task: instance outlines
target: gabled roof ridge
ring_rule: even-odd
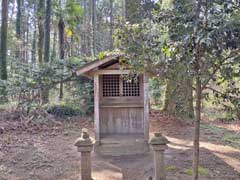
[[[84,65],[76,70],[76,73],[78,76],[90,71],[93,70],[93,69],[98,67],[109,62],[117,59],[123,55],[121,54],[110,54],[112,55],[108,55],[100,59],[99,58]]]

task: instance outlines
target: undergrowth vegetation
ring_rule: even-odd
[[[199,165],[198,170],[200,175],[203,176],[208,176],[209,174],[209,173],[208,169],[204,168],[200,166]],[[192,176],[193,173],[191,168],[189,168],[185,170],[185,173],[190,176]]]
[[[202,123],[200,127],[203,129],[207,129],[208,130],[212,133],[220,137],[220,140],[225,144],[227,144],[237,148],[240,149],[240,134],[235,132],[229,131],[223,128],[217,127],[217,126],[212,124]]]

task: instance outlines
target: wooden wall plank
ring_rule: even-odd
[[[117,108],[107,107],[105,108],[101,107],[100,110],[100,122],[101,134],[130,134],[139,133],[143,134],[144,132],[144,116],[143,107],[123,107]]]

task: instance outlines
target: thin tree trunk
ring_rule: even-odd
[[[37,30],[37,26],[35,17],[36,15],[36,5],[34,2],[34,16],[33,21],[34,29],[32,37],[32,42],[31,57],[31,63],[32,71],[35,66],[36,68],[36,46]],[[37,91],[33,90],[32,90],[31,94],[32,98],[33,99],[35,95],[35,92]]]
[[[45,38],[44,55],[44,62],[47,63],[49,62],[50,58],[50,37],[51,29],[50,25],[51,21],[51,0],[47,0],[46,12],[45,19]],[[49,89],[45,87],[42,87],[43,91],[42,92],[42,103],[44,104],[48,103],[49,99]]]
[[[64,87],[63,82],[60,82],[59,93],[59,100],[61,101],[63,98],[63,89]]]
[[[57,52],[56,54],[56,50],[57,36],[57,30],[58,29],[54,28],[53,42],[51,57],[51,62],[55,60],[56,56]]]
[[[64,60],[65,53],[64,48],[64,26],[65,28],[64,22],[62,16],[61,16],[59,20],[58,26],[59,32],[59,45],[60,59],[63,60]],[[62,80],[60,84],[59,95],[59,100],[62,100],[63,96],[63,83]]]
[[[21,31],[22,15],[22,2],[21,0],[17,0],[17,9],[16,24],[16,35],[18,42],[18,48],[16,50],[16,58],[20,58],[20,50],[18,49],[21,49]]]
[[[36,45],[37,31],[36,23],[36,19],[34,18],[34,23],[33,21],[34,26],[34,30],[33,34],[32,45],[31,60],[31,62],[34,66],[36,63]],[[36,12],[36,4],[34,4],[34,16],[35,18]]]
[[[196,118],[194,124],[195,129],[194,134],[194,143],[193,160],[193,180],[198,180],[199,176],[198,176],[199,158],[199,144],[200,130],[201,112],[201,104],[202,96],[201,81],[199,77],[197,77],[196,84]]]
[[[125,23],[126,19],[126,0],[122,0],[122,15],[123,23]]]
[[[74,37],[73,34],[70,38],[70,49],[69,56],[67,57],[71,57],[75,55],[75,49],[76,45],[74,43]],[[72,32],[75,30],[71,30]]]
[[[113,0],[110,0],[110,50],[113,50]]]
[[[1,80],[7,80],[8,77],[7,72],[7,43],[8,25],[8,0],[2,0],[2,16],[1,33],[1,38],[0,55],[0,76]],[[6,91],[6,87],[2,87],[0,90],[0,102],[7,102]]]
[[[24,62],[28,63],[29,57],[28,45],[29,43],[29,33],[30,35],[29,30],[30,25],[29,20],[29,14],[27,14],[26,22],[27,20],[26,25],[26,34],[25,32],[26,36],[25,34],[24,45]]]
[[[36,27],[35,25],[34,30],[32,44],[32,50],[31,54],[32,58],[31,56],[31,62],[32,64],[36,64],[36,40],[37,36]]]
[[[38,29],[39,33],[38,44],[38,60],[41,65],[43,62],[43,57],[44,41],[44,18],[45,4],[45,0],[39,0],[38,13]]]
[[[193,38],[195,51],[195,72],[197,73],[196,84],[196,119],[194,123],[195,130],[194,133],[194,141],[193,160],[193,180],[198,180],[199,178],[199,174],[198,170],[199,164],[199,143],[200,129],[201,113],[201,109],[202,91],[200,73],[200,62],[201,58],[200,53],[200,46],[196,37],[196,36],[198,29],[198,21],[200,14],[202,2],[201,0],[197,0],[195,6],[196,6],[195,9],[195,25]]]
[[[92,55],[95,56],[96,54],[96,0],[92,0],[91,6],[93,7],[91,9],[92,13],[91,17],[92,19]]]
[[[1,79],[3,80],[7,80],[7,45],[8,23],[8,0],[2,0],[2,17],[1,34],[1,39],[0,60],[0,64],[1,72],[0,70]]]
[[[83,0],[83,10],[84,12],[83,17],[84,15],[83,20],[83,28],[82,35],[83,43],[81,43],[81,52],[83,56],[86,56],[87,54],[87,39],[86,35],[87,29],[87,5],[86,0]]]
[[[91,36],[93,36],[92,29],[92,4],[93,0],[89,0],[86,2],[88,2],[87,6],[88,4],[87,10],[88,8],[87,19],[87,27],[86,31],[87,29],[86,33],[88,34],[87,37],[87,56],[89,56],[93,55],[93,50],[92,52],[93,48],[92,45],[93,45],[92,41],[93,37]]]
[[[50,56],[50,39],[51,29],[50,25],[51,21],[51,0],[47,0],[46,16],[45,19],[45,43],[44,56],[44,60],[45,62],[49,62]]]

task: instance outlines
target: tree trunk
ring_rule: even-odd
[[[1,33],[1,38],[0,55],[0,76],[1,80],[7,80],[8,77],[7,72],[7,44],[8,26],[8,0],[2,0],[2,16]],[[5,102],[7,101],[6,94],[6,87],[2,87],[4,88],[0,89],[0,100],[1,102]]]
[[[195,71],[196,75],[197,73],[196,82],[196,119],[194,123],[195,130],[194,131],[194,142],[193,161],[192,167],[193,171],[193,180],[198,180],[199,178],[199,174],[198,170],[199,164],[199,147],[200,131],[201,111],[202,91],[202,87],[200,74],[200,70],[201,50],[200,51],[201,48],[199,43],[196,37],[196,35],[198,31],[198,20],[200,15],[202,2],[201,0],[197,0],[195,4],[195,25],[193,37],[194,49],[195,53],[194,51],[195,57],[194,56]]]
[[[193,96],[192,82],[193,80],[189,77],[188,76],[188,72],[185,72],[186,67],[185,69],[184,65],[178,64],[175,68],[170,70],[169,75],[172,78],[167,81],[167,86],[165,95],[164,108],[164,109],[167,113],[182,117],[183,118],[194,118]],[[174,0],[170,3],[166,1],[168,0],[164,0],[165,3],[169,5],[165,8],[172,8],[172,7],[179,11],[177,12],[183,15],[183,11],[184,12],[192,13],[192,8],[194,8],[194,4],[193,0]],[[170,37],[174,42],[175,38],[176,37]],[[189,58],[187,57],[181,57],[184,58]],[[174,29],[172,30],[169,31],[174,31]]]
[[[47,63],[49,62],[50,58],[50,37],[51,29],[50,25],[51,21],[51,0],[47,0],[46,14],[45,17],[45,38],[44,55],[44,62]],[[45,87],[42,87],[43,91],[42,92],[42,103],[44,104],[48,103],[49,99],[48,101],[49,95],[49,89]],[[43,86],[45,86],[44,84]]]
[[[122,0],[122,15],[123,23],[125,23],[126,19],[126,0]]]
[[[64,29],[65,27],[64,22],[62,16],[61,16],[59,20],[58,26],[59,34],[59,45],[60,59],[63,60],[64,60],[65,53],[64,50]],[[63,96],[63,82],[60,83],[59,96],[59,100],[62,100]]]
[[[22,15],[22,2],[21,0],[17,0],[17,9],[16,24],[16,35],[18,42],[18,46],[16,52],[16,58],[20,58],[20,51],[22,42],[21,41],[21,31]]]
[[[199,146],[200,130],[201,112],[201,104],[202,96],[201,81],[199,77],[197,77],[196,84],[196,118],[194,124],[195,129],[194,134],[194,143],[193,160],[193,180],[198,180],[199,177],[198,176],[199,158]]]
[[[236,112],[237,120],[240,121],[240,109],[237,105],[236,111],[238,112]]]
[[[34,28],[32,36],[32,42],[31,47],[32,45],[31,52],[31,68],[30,72],[31,71],[35,68],[33,67],[36,67],[36,46],[37,30],[37,26],[36,19],[34,18],[33,20],[33,24]],[[34,16],[35,18],[36,14],[36,7],[37,7],[35,3],[34,4],[33,11]],[[32,97],[31,98],[33,99],[35,95],[35,92],[37,91],[33,90],[32,89],[31,95]]]
[[[25,29],[24,44],[23,59],[25,63],[28,63],[29,57],[28,45],[29,43],[29,33],[30,35],[29,30],[30,25],[29,18],[29,14],[26,14],[27,18],[26,16],[26,24],[25,22],[26,26]]]
[[[81,51],[82,56],[86,56],[87,54],[87,39],[86,35],[87,29],[87,5],[86,0],[83,0],[83,12],[84,10],[83,19],[83,27],[82,36]]]
[[[91,7],[92,5],[91,10],[92,16],[91,14],[92,22],[92,55],[95,56],[96,54],[96,0],[92,0]]]
[[[1,34],[1,41],[0,58],[0,63],[1,72],[0,70],[1,75],[1,79],[3,80],[7,80],[7,45],[8,23],[8,0],[2,0],[2,17]]]
[[[142,21],[143,17],[140,10],[141,8],[141,0],[125,0],[125,4],[126,8],[125,10],[126,16],[126,21],[130,22],[131,24],[138,23]]]
[[[113,0],[110,0],[110,50],[113,50],[113,27],[114,29],[113,24]]]
[[[86,32],[84,33],[88,34],[86,36],[86,56],[91,56],[92,54],[92,34],[93,36],[92,30],[91,23],[92,25],[92,20],[91,15],[92,15],[91,11],[92,7],[92,0],[85,1],[87,2],[86,13],[87,11],[86,16]],[[89,33],[90,31],[90,35]]]
[[[36,25],[34,25],[33,39],[32,42],[32,50],[31,54],[32,58],[31,56],[31,62],[32,64],[36,64],[36,40],[37,36]]]
[[[51,21],[51,0],[47,0],[46,16],[45,17],[45,43],[44,56],[44,60],[45,62],[49,62],[50,56],[50,39],[51,29],[50,25]]]
[[[194,116],[193,99],[192,80],[191,78],[179,77],[176,76],[179,74],[173,76],[177,77],[173,79],[168,79],[167,82],[165,95],[164,106],[163,110],[169,114],[170,114],[184,118],[193,118]]]
[[[43,62],[43,57],[44,41],[44,18],[45,4],[45,0],[39,0],[38,13],[38,29],[39,33],[38,44],[38,60],[41,65]]]
[[[57,55],[56,51],[57,37],[57,30],[55,27],[54,29],[53,42],[51,56],[51,62],[53,62],[56,58],[56,53]]]

